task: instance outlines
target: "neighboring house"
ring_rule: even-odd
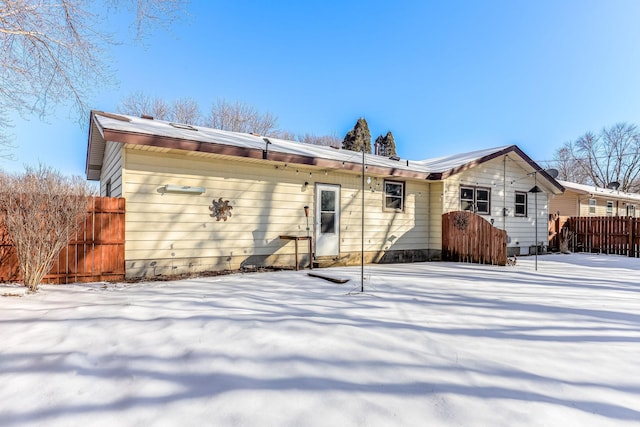
[[[458,210],[473,210],[509,234],[509,253],[528,254],[530,246],[546,241],[549,194],[559,195],[564,189],[515,145],[420,161],[392,159],[334,148],[141,118],[93,111],[91,115],[86,170],[88,180],[100,180],[100,195],[126,197],[125,258],[127,277],[134,277],[263,266],[294,265],[294,244],[280,236],[312,236],[315,261],[325,263],[359,264],[363,242],[366,262],[402,262],[430,260],[439,257],[441,250],[442,213]],[[306,251],[301,249],[300,266],[309,263]],[[363,159],[365,167],[364,180],[362,176]],[[364,203],[364,234],[362,223]]]
[[[550,199],[549,206],[550,213],[562,216],[582,217],[589,216],[621,216],[636,217],[640,216],[640,194],[634,193],[628,193],[612,189],[593,186],[564,181],[558,181],[565,189],[564,194],[558,195]]]

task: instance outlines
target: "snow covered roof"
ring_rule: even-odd
[[[558,180],[559,183],[568,190],[574,192],[581,194],[587,194],[591,195],[617,199],[633,200],[640,201],[640,194],[636,193],[629,193],[617,190],[582,184],[566,181]]]
[[[362,164],[362,154],[353,151],[251,134],[226,131],[198,126],[193,126],[146,118],[92,111],[89,136],[86,168],[88,180],[99,180],[106,141],[113,141],[128,144],[152,146],[203,152],[315,166],[326,168],[359,171]],[[399,177],[433,180],[440,180],[484,162],[508,153],[514,152],[524,159],[532,171],[539,170],[560,193],[562,187],[516,146],[512,145],[499,147],[425,160],[394,159],[365,153],[365,162],[368,173]]]

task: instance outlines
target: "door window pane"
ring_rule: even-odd
[[[335,211],[335,192],[333,191],[322,191],[321,194],[321,211]]]
[[[335,233],[335,213],[331,212],[321,212],[321,233]]]

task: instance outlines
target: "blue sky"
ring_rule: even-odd
[[[596,0],[381,1],[268,2],[235,0],[192,1],[188,18],[174,26],[171,33],[155,32],[143,44],[125,44],[109,49],[110,63],[118,83],[98,89],[88,104],[95,109],[114,111],[122,99],[137,90],[169,100],[184,97],[194,98],[206,111],[217,98],[246,103],[277,116],[280,128],[299,133],[344,135],[361,116],[367,119],[373,138],[392,130],[400,157],[420,159],[516,143],[536,161],[551,159],[556,148],[586,132],[619,122],[640,123],[640,1]],[[15,162],[0,161],[4,170],[21,170],[23,165],[42,162],[69,174],[84,175],[88,116],[80,126],[72,112],[62,105],[45,123],[36,117],[15,120]],[[121,37],[128,37],[128,23],[115,18],[105,23],[110,28],[122,28]]]

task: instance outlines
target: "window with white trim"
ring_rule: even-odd
[[[607,201],[606,206],[606,215],[609,216],[613,216],[613,210],[614,205],[613,201]]]
[[[404,182],[388,181],[384,180],[384,206],[385,210],[404,211]]]
[[[527,217],[527,201],[528,197],[526,192],[515,192],[515,216],[523,217]]]
[[[472,187],[465,187],[460,187],[460,209],[474,212],[480,214],[490,214],[490,188]]]
[[[636,215],[636,206],[634,205],[629,204],[626,208],[628,218],[629,217],[635,217]]]
[[[596,199],[589,199],[588,204],[588,213],[591,214],[596,214]]]
[[[475,211],[474,204],[475,204],[474,189],[469,187],[461,187],[460,192],[460,209],[464,211]]]

